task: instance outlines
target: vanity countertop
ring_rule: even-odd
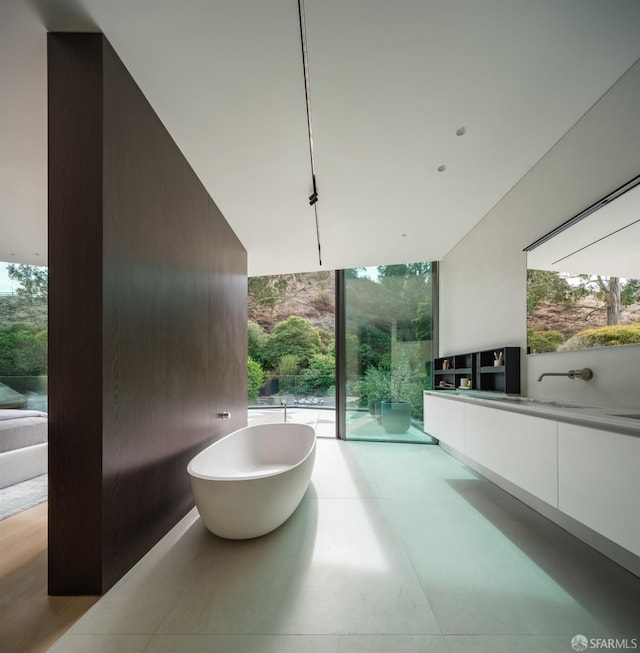
[[[618,408],[587,405],[582,405],[576,402],[566,401],[543,400],[514,395],[508,395],[469,390],[425,390],[423,394],[505,410],[591,427],[614,431],[640,437],[640,408]]]

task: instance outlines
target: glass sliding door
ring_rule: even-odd
[[[431,387],[431,363],[433,352],[433,325],[435,264],[428,262],[349,269],[343,271],[342,301],[343,353],[344,369],[339,376],[343,392],[341,426],[347,439],[433,443],[433,439],[422,431],[423,405],[423,390]]]

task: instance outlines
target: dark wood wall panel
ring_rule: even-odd
[[[102,329],[101,264],[102,232],[102,44],[92,35],[51,35],[48,40],[49,127],[48,196],[49,211],[48,226],[50,283],[49,293],[49,589],[54,594],[98,594],[101,589],[102,524],[101,520],[102,410]]]
[[[98,254],[102,284],[100,360],[102,387],[101,437],[102,457],[100,481],[102,592],[111,586],[193,506],[186,467],[190,458],[210,442],[246,424],[246,252],[109,44],[99,35],[92,35],[102,48],[102,145],[99,153],[103,163],[101,193],[102,240]],[[218,415],[229,410],[232,420],[222,420]]]

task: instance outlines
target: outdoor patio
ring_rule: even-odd
[[[435,443],[435,441],[417,426],[413,423],[407,432],[399,435],[387,433],[377,420],[367,412],[361,411],[347,411],[347,419],[349,423],[348,431],[352,440],[383,441],[395,441],[413,443]],[[336,438],[336,411],[332,408],[287,406],[287,422],[307,424],[315,428],[317,437],[330,438]],[[269,407],[249,408],[248,413],[248,425],[284,422],[284,409],[278,406],[273,408]]]

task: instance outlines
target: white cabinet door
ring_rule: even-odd
[[[464,445],[464,403],[431,395],[424,395],[424,431],[460,452],[465,454]]]
[[[553,506],[558,507],[557,454],[557,422],[508,411],[465,404],[465,432],[466,454],[477,462]]]
[[[640,438],[592,428],[560,423],[558,432],[559,444],[559,508],[565,513],[636,554],[640,556]]]

